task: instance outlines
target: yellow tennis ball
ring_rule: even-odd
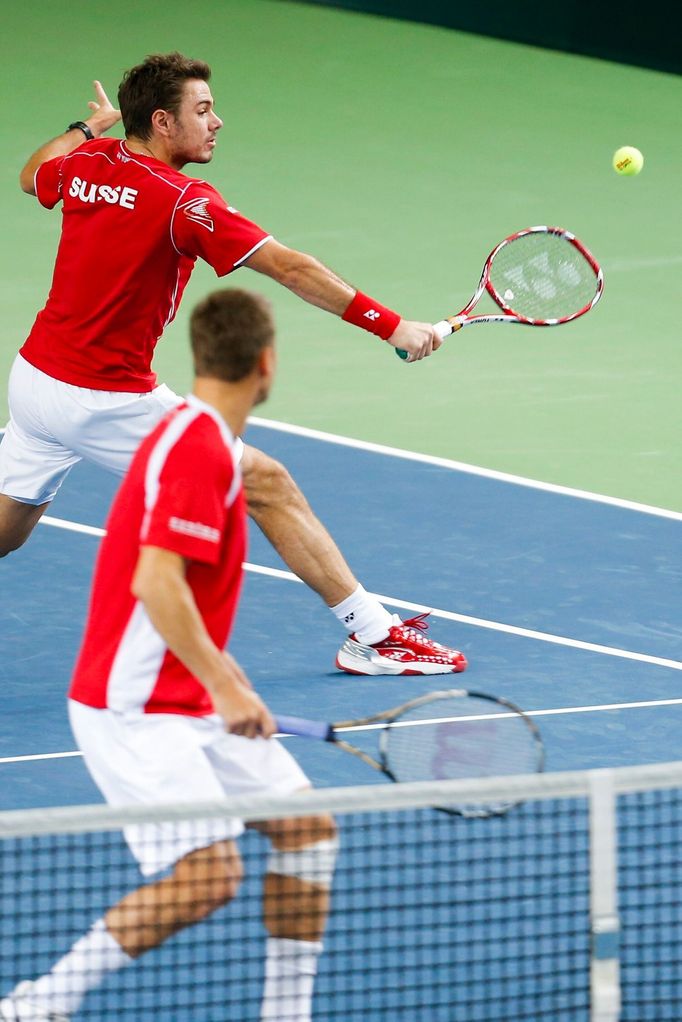
[[[639,149],[631,146],[623,146],[615,151],[612,162],[614,170],[620,175],[625,176],[633,176],[639,174],[642,169],[644,161],[643,155]]]

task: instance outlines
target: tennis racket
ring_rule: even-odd
[[[603,291],[603,273],[595,258],[572,233],[559,227],[535,226],[517,232],[506,238],[495,247],[486,260],[477,289],[468,303],[457,315],[449,316],[433,325],[442,339],[466,326],[477,323],[501,322],[534,326],[555,326],[572,321],[590,311],[600,299]],[[471,315],[485,291],[501,312]],[[400,358],[407,359],[407,351],[395,349]]]
[[[534,723],[516,706],[504,699],[459,689],[429,693],[372,716],[332,724],[288,716],[278,716],[277,724],[279,732],[329,742],[354,755],[395,782],[466,779],[540,772],[544,766],[544,749],[540,734]],[[471,817],[501,815],[517,802],[498,802],[475,804],[454,803],[437,807],[448,812]],[[344,736],[351,731],[379,730],[378,753],[375,757],[348,742]]]

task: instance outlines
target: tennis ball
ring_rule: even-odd
[[[643,155],[637,148],[630,146],[623,146],[615,151],[612,162],[614,170],[620,175],[625,176],[633,176],[639,174],[642,169],[644,161]]]

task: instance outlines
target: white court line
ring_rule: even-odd
[[[682,705],[682,697],[672,699],[654,700],[620,703],[614,703],[530,710],[523,711],[526,717],[540,717],[611,711],[627,710]],[[7,764],[30,762],[82,757],[82,753],[78,750],[65,752],[12,756],[0,758],[0,765]],[[469,717],[437,718],[430,720],[397,722],[391,726],[415,726],[439,722],[495,719],[515,719],[509,713],[499,714],[478,715]],[[358,732],[378,730],[386,726],[382,723],[365,725],[360,725],[344,728],[344,732]],[[285,732],[276,734],[280,738],[294,737]]]
[[[251,416],[248,421],[257,426],[308,438],[370,452],[436,466],[515,485],[522,486],[560,495],[564,495],[682,522],[682,512],[574,488],[564,486],[440,457],[413,452],[347,437],[310,428],[255,416]],[[5,433],[2,427],[0,434]]]
[[[629,258],[615,257],[611,260],[604,260],[604,266],[608,266],[608,273],[653,268],[658,268],[682,264],[682,255],[676,255],[659,257],[655,256],[647,257],[637,257]]]
[[[436,466],[498,481],[595,502],[674,520],[682,521],[682,513],[668,509],[546,482],[440,457],[413,452],[329,433],[309,428],[253,416],[248,421],[257,426],[365,451]]]
[[[435,617],[531,639],[621,658],[682,671],[682,662],[633,651],[621,649],[521,627],[444,610],[402,600],[384,594],[372,594],[382,603],[418,613],[430,613]],[[44,515],[40,520],[43,524],[100,537],[104,535],[104,529],[74,523]],[[289,571],[257,565],[247,562],[243,565],[246,571],[302,584],[302,580]]]

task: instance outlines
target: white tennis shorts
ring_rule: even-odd
[[[297,762],[277,739],[247,738],[227,733],[218,715],[200,718],[170,714],[119,713],[108,709],[97,709],[69,699],[69,715],[73,732],[91,776],[110,805],[155,805],[162,802],[199,802],[232,796],[266,794],[289,794],[310,786],[310,782]],[[190,852],[222,840],[234,839],[244,831],[244,825],[239,819],[214,819],[135,825],[124,829],[125,838],[144,875],[151,876],[169,867]]]
[[[11,370],[8,391],[10,420],[0,446],[0,492],[24,503],[38,505],[52,500],[72,467],[82,459],[88,460],[120,476],[124,475],[139,444],[149,434],[166,412],[183,400],[164,384],[147,393],[123,393],[82,388],[61,382],[43,373],[18,354]],[[238,441],[240,458],[244,446]]]

